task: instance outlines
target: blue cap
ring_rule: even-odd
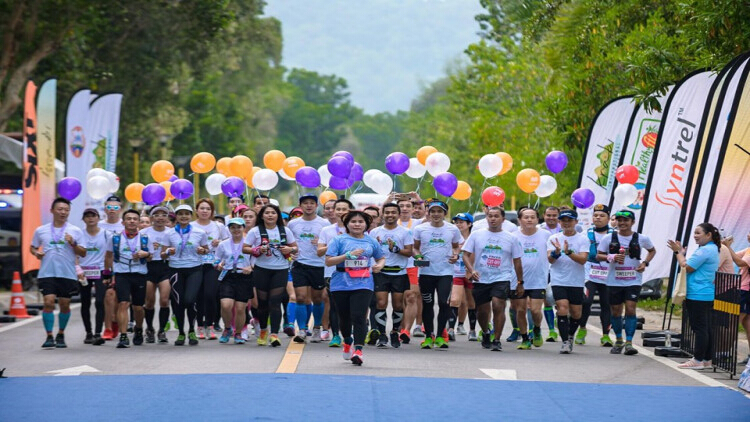
[[[228,221],[227,226],[236,225],[245,226],[245,222],[243,218],[232,218]]]
[[[471,214],[467,213],[457,213],[452,219],[453,223],[457,220],[462,220],[473,224],[474,220],[473,216]]]
[[[567,210],[562,210],[559,215],[558,219],[569,218],[574,220],[578,220],[578,215],[576,211],[572,210],[569,210],[565,209]]]
[[[284,212],[282,212],[281,215],[282,219],[289,219],[290,217],[288,213]]]
[[[313,199],[317,204],[318,202],[318,197],[314,194],[305,194],[299,197],[299,204],[301,204],[303,200],[309,199]]]

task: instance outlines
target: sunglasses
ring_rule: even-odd
[[[107,205],[105,206],[106,210],[108,210],[117,211],[121,209],[121,206],[119,205]]]

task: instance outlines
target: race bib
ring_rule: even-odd
[[[501,265],[501,259],[500,257],[492,256],[488,256],[486,262],[486,266],[489,268],[499,268]]]
[[[344,261],[345,268],[360,268],[367,267],[368,265],[368,260],[366,259],[348,259]]]
[[[598,280],[605,281],[608,279],[609,269],[608,267],[597,265],[592,264],[590,268],[590,280]]]
[[[94,267],[82,267],[84,277],[88,279],[101,279],[101,269]]]
[[[370,271],[368,267],[369,259],[346,259],[344,262],[345,270],[350,277],[355,278],[366,278],[370,277]]]
[[[634,269],[630,268],[626,268],[622,269],[619,269],[615,271],[615,277],[619,280],[635,280],[636,278],[636,272]]]

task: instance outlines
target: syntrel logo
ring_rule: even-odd
[[[658,202],[665,205],[681,209],[683,204],[685,179],[686,175],[685,173],[691,154],[692,148],[692,144],[695,134],[695,124],[691,122],[678,117],[677,122],[683,125],[680,131],[680,138],[677,143],[677,148],[671,156],[674,161],[666,190],[665,192],[656,192],[655,197]]]

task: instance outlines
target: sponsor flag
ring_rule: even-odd
[[[57,79],[49,79],[43,83],[39,90],[37,98],[37,150],[39,174],[39,188],[40,194],[38,206],[43,224],[52,223],[52,216],[49,211],[56,196],[55,160],[56,122],[56,97]]]
[[[37,148],[37,125],[35,99],[37,88],[33,81],[28,81],[25,89],[23,142],[24,146],[23,163],[23,178],[22,182],[23,192],[21,247],[22,265],[24,275],[30,271],[39,269],[39,260],[30,254],[30,247],[34,232],[41,224],[41,219],[39,207],[39,174]]]
[[[68,106],[66,120],[66,176],[77,178],[82,184],[82,193],[72,201],[71,212],[71,221],[76,221],[86,207],[86,176],[90,168],[91,143],[87,141],[86,127],[89,114],[89,104],[92,99],[90,90],[85,89],[77,92],[71,99]]]

